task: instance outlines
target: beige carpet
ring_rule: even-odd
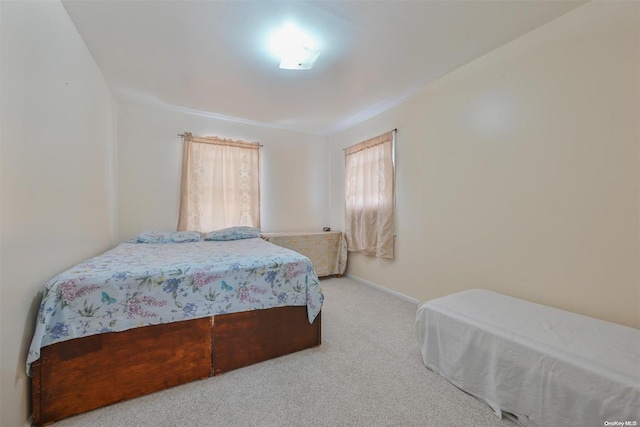
[[[322,317],[323,346],[287,356],[100,409],[58,422],[56,427],[87,426],[436,426],[514,426],[510,421],[497,419],[488,406],[459,390],[442,378],[428,370],[422,364],[412,325],[417,305],[347,278],[321,280],[326,299]]]

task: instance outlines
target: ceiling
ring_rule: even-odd
[[[137,1],[63,0],[63,4],[99,66],[118,101],[190,112],[318,135],[330,135],[364,120],[399,103],[439,77],[479,57],[581,5],[582,1],[501,0],[363,1]],[[270,35],[287,22],[292,22],[316,39],[321,51],[313,70],[279,70],[279,61],[269,50]]]

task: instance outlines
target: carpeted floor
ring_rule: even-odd
[[[326,299],[322,316],[322,346],[227,373],[100,409],[56,423],[59,427],[82,426],[390,426],[514,426],[510,421],[497,419],[488,406],[459,390],[442,378],[428,370],[422,364],[412,325],[417,305],[347,278],[321,280]]]

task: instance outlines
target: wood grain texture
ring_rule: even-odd
[[[306,306],[296,307],[284,307],[220,315],[214,317],[143,327],[122,332],[109,333],[70,340],[43,347],[40,358],[32,364],[32,389],[33,423],[37,426],[51,423],[64,418],[104,406],[217,374],[321,344],[321,319],[319,314],[312,325],[308,323]]]
[[[306,306],[289,306],[269,309],[244,312],[215,317],[212,331],[213,361],[213,374],[217,375],[235,369],[319,345],[321,344],[321,314],[318,315],[313,324],[308,323]]]
[[[33,364],[33,409],[35,426],[47,423],[96,408],[210,376],[211,357],[210,318],[185,321],[139,328],[121,332],[102,334],[67,341],[44,347],[40,359]]]

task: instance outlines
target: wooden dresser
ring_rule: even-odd
[[[334,275],[341,276],[346,269],[347,255],[346,242],[342,232],[336,231],[329,232],[289,232],[267,233],[262,234],[263,239],[279,246],[293,250],[306,256],[312,261],[316,272],[319,277]]]

